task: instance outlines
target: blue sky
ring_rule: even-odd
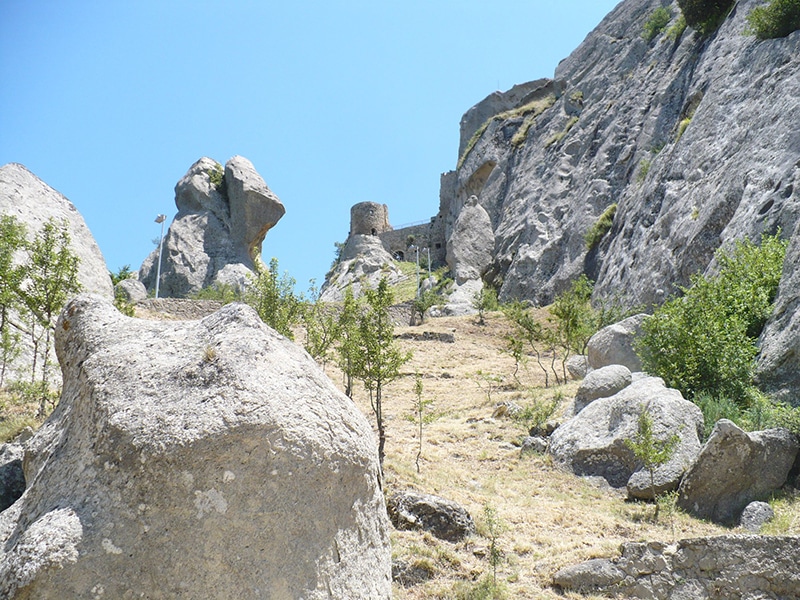
[[[455,167],[461,114],[494,90],[553,74],[555,68],[618,2],[614,0],[504,0],[306,1],[283,2],[176,0],[0,0],[0,164],[20,162],[71,200],[86,219],[112,271],[127,263],[137,270],[158,236],[157,213],[175,216],[174,186],[195,160],[206,155],[222,162],[237,154],[247,157],[286,206],[286,215],[265,238],[264,259],[274,256],[304,291],[311,277],[321,283],[334,255],[334,243],[347,237],[350,205],[366,200],[387,203],[393,226],[426,219],[437,212],[440,174]]]

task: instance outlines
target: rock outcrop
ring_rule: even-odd
[[[59,222],[66,221],[70,236],[72,252],[79,257],[78,278],[84,291],[103,295],[109,298],[113,296],[112,284],[104,258],[95,240],[78,210],[67,198],[44,182],[22,165],[11,163],[0,167],[0,214],[7,214],[13,216],[26,225],[29,237],[40,230],[45,223],[52,218]]]
[[[302,350],[264,325],[252,309],[242,304],[231,304],[201,321],[168,322],[126,318],[100,297],[83,295],[70,302],[57,324],[57,348],[64,375],[64,391],[56,410],[26,445],[24,468],[28,486],[20,500],[0,515],[0,597],[49,599],[106,597],[193,598],[389,598],[391,570],[388,531],[373,433],[365,418]]]
[[[619,364],[612,364],[589,372],[582,381],[576,393],[574,407],[575,413],[579,412],[594,400],[614,395],[632,383],[632,372],[626,367]]]
[[[486,99],[464,115],[470,124],[460,142],[458,168],[442,178],[442,214],[447,220],[448,240],[467,199],[474,194],[491,219],[496,245],[485,279],[500,286],[500,299],[521,298],[545,305],[583,272],[596,282],[597,297],[619,296],[628,306],[661,303],[696,273],[714,270],[713,254],[722,245],[746,236],[756,241],[780,227],[786,236],[794,231],[800,215],[800,133],[794,123],[800,94],[800,31],[781,39],[761,41],[746,33],[746,16],[761,0],[741,0],[714,35],[703,37],[690,29],[675,29],[680,13],[677,2],[665,3],[660,0],[625,0],[558,66],[552,80],[539,81],[501,106]],[[667,6],[672,21],[649,42],[642,37],[643,27],[655,9]],[[589,248],[585,236],[614,202],[617,207],[612,226]],[[471,146],[464,135],[474,136]]]
[[[642,376],[613,396],[597,399],[555,430],[550,438],[549,451],[557,462],[567,467],[577,475],[603,477],[613,487],[628,486],[629,495],[642,498],[652,497],[649,476],[624,441],[636,437],[640,413],[647,409],[653,421],[653,434],[656,439],[665,440],[675,434],[681,438],[671,459],[655,471],[656,494],[677,488],[682,475],[693,462],[701,448],[700,437],[703,426],[703,417],[699,407],[684,399],[679,391],[665,387],[662,379]]]
[[[267,233],[285,213],[285,208],[247,159],[236,155],[224,167],[212,159],[204,157],[197,161],[177,184],[175,190],[175,200],[178,212],[164,237],[159,292],[160,297],[186,297],[212,285],[227,285],[243,289],[249,275],[255,270],[255,258],[260,257],[263,241]],[[144,261],[139,271],[139,279],[150,291],[155,289],[159,250],[157,247]]]
[[[20,443],[13,443],[0,444],[0,512],[4,511],[15,502],[24,493],[25,487],[25,480],[22,465],[22,460],[24,456],[24,450]]]
[[[730,524],[736,523],[746,505],[755,500],[762,499],[783,485],[798,455],[798,442],[787,429],[775,429],[746,433],[726,418],[717,423],[702,450],[683,478],[679,489],[678,506],[699,518]]]
[[[494,247],[494,236],[491,221],[485,209],[479,204],[476,196],[471,196],[467,202],[454,223],[453,230],[447,244],[447,262],[458,286],[469,280],[476,280],[481,278],[490,264]]]
[[[371,235],[356,234],[349,236],[337,263],[326,277],[325,284],[321,292],[321,300],[327,302],[338,302],[344,298],[345,291],[349,286],[356,298],[362,294],[364,289],[375,289],[382,278],[386,278],[388,283],[393,285],[407,279],[388,252],[379,238]]]
[[[554,585],[566,590],[587,593],[612,593],[627,598],[678,600],[724,598],[738,598],[788,600],[798,597],[800,589],[800,575],[797,570],[797,556],[800,551],[800,537],[727,535],[683,540],[671,546],[656,542],[622,544],[620,557],[612,559],[596,559],[560,570],[554,577]]]

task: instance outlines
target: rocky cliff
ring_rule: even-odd
[[[715,34],[705,37],[679,25],[679,6],[659,0],[623,0],[556,70],[553,80],[541,80],[490,96],[465,114],[461,124],[460,156],[457,169],[442,176],[440,215],[445,218],[448,248],[454,241],[457,221],[474,194],[490,217],[495,239],[492,261],[480,271],[483,280],[498,287],[501,299],[524,298],[544,305],[583,272],[596,282],[595,295],[621,297],[629,306],[662,303],[695,273],[714,271],[714,253],[719,247],[746,236],[755,241],[779,229],[792,240],[788,256],[798,255],[800,196],[800,31],[780,39],[760,41],[746,32],[746,16],[759,0],[740,0]],[[785,380],[772,372],[800,372],[800,359],[792,349],[796,344],[780,332],[789,327],[794,331],[791,308],[800,296],[788,265],[779,295],[781,308],[768,326],[764,337],[771,360],[762,360],[762,380],[787,395]],[[662,5],[672,13],[670,23],[649,42],[642,34],[649,17]],[[599,228],[600,216],[617,206],[610,229]]]

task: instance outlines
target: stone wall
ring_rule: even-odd
[[[445,264],[446,246],[444,234],[444,221],[441,215],[438,216],[431,218],[430,222],[385,232],[379,236],[384,245],[396,260],[415,261],[415,255],[413,251],[408,250],[408,240],[410,235],[414,237],[413,245],[420,247],[420,256],[422,257],[424,249],[429,248],[433,269]]]

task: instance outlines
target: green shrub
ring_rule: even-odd
[[[727,16],[735,0],[678,0],[678,3],[685,18],[687,25],[704,35],[712,33],[718,28]]]
[[[780,231],[774,236],[765,236],[760,247],[747,240],[737,242],[732,249],[718,251],[716,255],[720,274],[711,277],[693,276],[690,288],[682,288],[683,296],[668,301],[643,323],[643,334],[637,347],[646,370],[663,378],[668,386],[679,389],[686,397],[692,399],[703,392],[714,398],[728,398],[742,407],[750,406],[753,395],[753,373],[757,339],[771,311],[781,274],[787,242],[779,240]]]
[[[636,178],[637,183],[643,183],[647,176],[649,172],[651,165],[651,161],[648,157],[640,161],[639,165],[639,169]]]
[[[761,40],[785,37],[794,31],[800,29],[800,0],[771,0],[767,5],[754,8],[747,16],[749,26],[748,31]]]
[[[207,169],[207,174],[211,183],[217,191],[221,192],[224,187],[224,170],[221,164],[216,163],[215,167]]]
[[[612,226],[617,207],[616,202],[605,209],[598,220],[584,236],[587,250],[590,251],[598,245],[602,239],[610,230]]]
[[[685,16],[681,13],[674,23],[667,32],[666,37],[672,40],[676,41],[680,39],[685,31],[687,25],[686,21]]]
[[[681,120],[678,126],[676,134],[676,142],[680,140],[682,136],[690,124],[692,119],[690,116]]]
[[[665,7],[659,7],[652,12],[645,23],[642,36],[646,41],[650,42],[660,33],[661,33],[670,21],[672,16],[670,10]]]
[[[206,287],[193,294],[192,298],[198,300],[218,301],[227,304],[235,302],[243,301],[244,295],[240,288],[231,284],[223,283],[216,283],[211,286]]]

